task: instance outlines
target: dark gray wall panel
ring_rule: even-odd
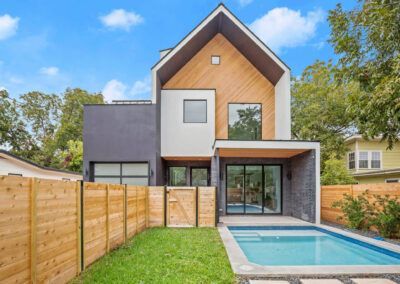
[[[153,174],[150,178],[150,184],[155,186],[159,171],[157,167],[160,162],[158,159],[159,155],[159,145],[156,120],[156,105],[88,105],[84,107],[84,127],[83,131],[84,151],[84,180],[89,180],[90,162],[119,162],[148,161]]]
[[[313,150],[301,154],[291,158],[291,169],[292,177],[291,182],[292,216],[306,221],[315,222],[316,210],[315,206],[316,200],[316,190],[315,183],[316,179],[315,172],[315,151]]]

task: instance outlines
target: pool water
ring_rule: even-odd
[[[316,227],[289,227],[285,228],[281,227],[276,228],[272,227],[248,227],[244,228],[236,227],[229,227],[232,234],[249,261],[260,265],[279,266],[333,265],[400,265],[400,254],[344,236]]]

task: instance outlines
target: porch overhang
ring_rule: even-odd
[[[226,140],[216,140],[213,146],[214,155],[218,155],[220,157],[228,157],[251,158],[290,158],[305,152],[312,150],[319,150],[320,147],[319,142],[311,141],[287,140],[272,140],[250,141]]]

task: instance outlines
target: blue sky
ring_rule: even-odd
[[[135,99],[150,98],[150,68],[159,58],[159,50],[173,46],[197,25],[221,1],[203,0],[172,0],[120,1],[116,0],[86,1],[71,0],[67,1],[29,0],[22,1],[2,0],[0,6],[0,87],[8,90],[12,97],[34,90],[52,93],[61,93],[68,87],[79,87],[92,92],[103,91],[108,99]],[[299,75],[305,67],[318,59],[327,60],[334,57],[332,49],[327,42],[330,30],[326,19],[328,10],[334,8],[338,0],[303,0],[231,0],[223,2],[291,67],[293,76]],[[356,5],[355,1],[341,1],[346,9]]]

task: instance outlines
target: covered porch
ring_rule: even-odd
[[[218,187],[218,212],[221,220],[227,216],[247,215],[254,216],[273,216],[277,217],[290,216],[308,222],[319,223],[319,201],[319,142],[288,140],[250,141],[216,140],[213,147],[214,156],[211,160],[211,185]],[[250,217],[248,221],[254,221]]]

